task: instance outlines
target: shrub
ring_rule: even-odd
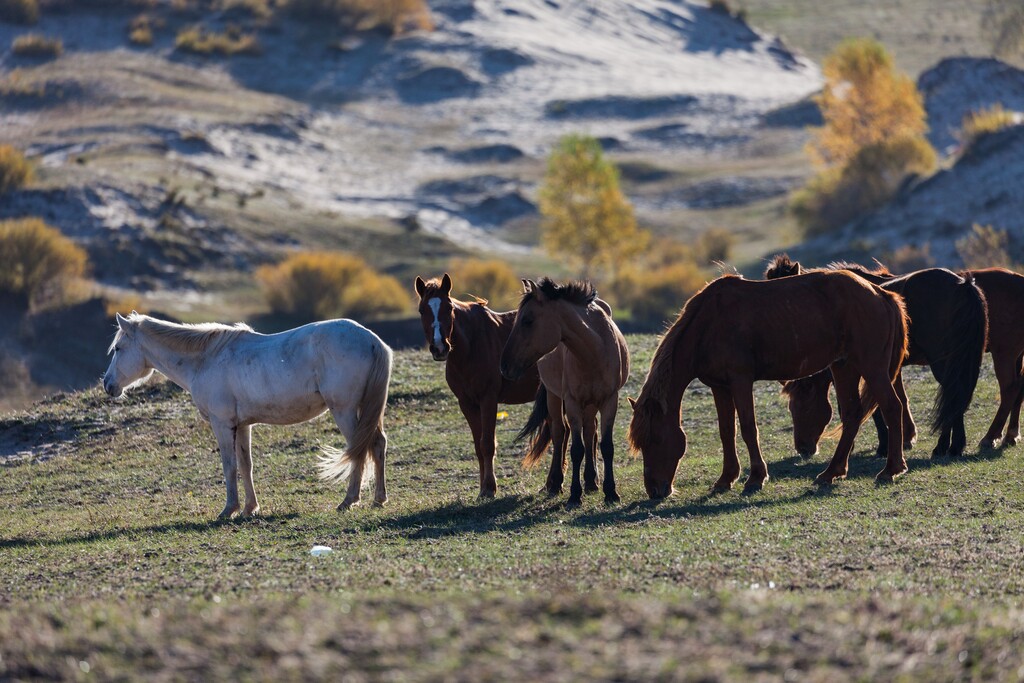
[[[28,25],[35,24],[39,18],[39,13],[38,0],[0,0],[0,21],[4,21],[19,24]]]
[[[162,28],[166,23],[160,18],[155,18],[148,14],[140,14],[131,20],[128,27],[129,36],[129,40],[132,44],[142,46],[149,46],[153,44],[154,38],[154,29]]]
[[[1018,113],[1006,110],[1001,104],[998,103],[989,108],[971,112],[964,117],[958,137],[961,144],[961,152],[965,154],[979,138],[985,135],[1003,130],[1020,122],[1020,117]]]
[[[337,22],[356,29],[363,30],[382,28],[394,35],[399,35],[415,30],[433,30],[433,23],[426,0],[288,0],[285,6],[290,13],[301,18]]]
[[[990,226],[982,226],[974,223],[970,232],[963,238],[956,242],[957,251],[963,261],[966,268],[971,269],[994,267],[1011,268],[1013,262],[1009,254],[1009,234],[1004,230],[998,230]]]
[[[811,179],[807,186],[793,194],[790,208],[808,235],[812,236],[836,229],[857,217],[878,208],[894,196],[908,174],[926,174],[934,168],[936,161],[935,151],[922,137],[905,137],[864,146],[845,166],[826,169]]]
[[[499,310],[508,310],[516,307],[522,290],[521,281],[509,265],[503,261],[495,259],[486,260],[472,259],[461,259],[453,262],[449,269],[454,285],[455,290],[459,293],[486,299],[492,308]]]
[[[13,190],[21,188],[33,179],[33,168],[20,151],[9,145],[0,145],[0,196]]]
[[[394,278],[376,273],[361,258],[341,252],[304,252],[295,254],[279,264],[259,268],[256,275],[263,289],[267,301],[273,311],[309,320],[341,317],[370,318],[403,311],[408,308],[409,298],[404,289]]]
[[[926,242],[920,246],[907,244],[900,247],[890,253],[883,255],[882,262],[892,273],[903,274],[934,267],[936,262],[930,252],[930,243]]]
[[[225,56],[240,54],[258,54],[262,50],[255,35],[243,33],[237,26],[229,26],[224,33],[218,33],[210,32],[199,26],[192,26],[182,29],[177,35],[175,43],[176,48],[184,52],[202,55],[218,54]]]
[[[705,231],[697,238],[696,249],[696,256],[703,265],[710,265],[717,262],[727,262],[730,258],[731,250],[737,238],[725,228],[714,227]]]
[[[707,275],[696,263],[691,260],[644,270],[633,268],[621,272],[613,283],[611,288],[617,304],[629,309],[633,321],[647,325],[657,325],[674,319],[686,301],[707,282]]]
[[[50,301],[62,299],[70,285],[82,276],[86,269],[87,259],[85,252],[56,229],[37,218],[0,221],[0,294],[10,298],[26,309],[35,308]]]
[[[19,56],[40,59],[56,58],[63,53],[63,45],[60,38],[48,38],[40,34],[31,33],[18,36],[13,42],[12,49],[14,54]]]

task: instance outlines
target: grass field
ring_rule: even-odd
[[[833,445],[809,462],[793,456],[788,416],[775,384],[757,385],[760,434],[772,479],[758,495],[706,495],[720,468],[720,449],[710,392],[694,386],[683,401],[691,452],[681,463],[675,496],[656,505],[645,500],[640,465],[625,452],[626,400],[615,431],[621,504],[606,508],[600,495],[589,495],[578,510],[540,494],[544,471],[521,471],[511,440],[529,406],[513,406],[499,428],[499,495],[494,501],[478,502],[476,464],[465,425],[443,381],[443,368],[423,352],[398,352],[386,425],[390,438],[389,505],[335,512],[342,490],[317,481],[313,464],[320,444],[340,445],[340,435],[327,417],[297,426],[254,429],[255,478],[265,516],[218,524],[224,491],[214,439],[183,391],[158,381],[117,402],[95,390],[53,398],[0,421],[0,680],[50,679],[145,680],[519,680],[1021,680],[1024,676],[1024,498],[1021,449],[970,454],[961,460],[930,461],[928,434],[908,456],[911,471],[894,485],[876,487],[873,428],[859,438],[848,481],[821,491],[811,485]],[[994,380],[987,360],[967,429],[976,444],[994,411]],[[655,338],[630,336],[634,370],[626,392],[635,395],[649,364]],[[922,423],[935,386],[929,376],[915,368],[908,373],[910,395]],[[314,543],[333,547],[329,556],[310,556]]]

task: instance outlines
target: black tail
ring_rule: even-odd
[[[970,405],[979,375],[988,334],[987,307],[983,293],[968,275],[955,291],[956,300],[952,325],[948,328],[946,351],[942,358],[943,375],[931,414],[932,431],[951,428],[962,416]]]
[[[544,385],[540,384],[531,413],[526,423],[516,436],[514,441],[518,442],[530,436],[530,443],[528,451],[523,460],[523,468],[530,468],[536,465],[546,452],[548,445],[551,441],[551,434],[547,403],[547,391]]]

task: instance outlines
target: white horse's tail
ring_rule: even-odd
[[[318,463],[321,479],[333,481],[347,480],[354,468],[361,472],[367,456],[379,435],[383,433],[383,416],[387,400],[392,364],[392,353],[389,347],[381,342],[374,346],[372,363],[358,408],[358,418],[355,435],[344,451],[327,446],[322,447],[323,453]]]

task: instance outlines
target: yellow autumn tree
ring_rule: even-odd
[[[614,271],[617,265],[642,252],[647,243],[648,233],[638,228],[632,206],[620,189],[618,168],[605,157],[598,141],[592,137],[575,134],[563,137],[549,158],[547,170],[540,192],[540,211],[543,217],[542,240],[545,247],[554,258],[579,264],[583,278],[589,278],[598,270],[604,268]]]
[[[878,207],[891,198],[909,173],[924,174],[935,168],[935,153],[924,136],[928,129],[922,97],[912,79],[898,71],[884,46],[872,39],[861,38],[844,41],[824,62],[825,87],[817,99],[825,124],[814,132],[807,151],[820,172],[793,198],[794,213],[810,235],[836,228],[860,214]]]

